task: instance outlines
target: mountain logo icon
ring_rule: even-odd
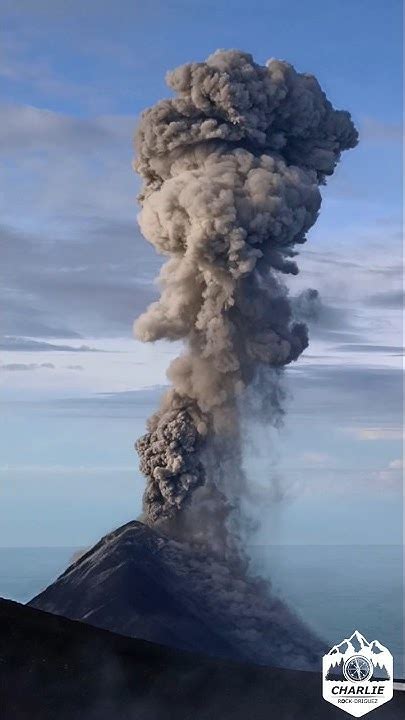
[[[324,655],[322,663],[323,669],[323,699],[355,717],[360,717],[387,702],[393,697],[393,659],[389,650],[377,640],[369,641],[357,629],[352,635],[332,647],[329,652]]]

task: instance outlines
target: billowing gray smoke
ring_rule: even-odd
[[[246,483],[241,467],[240,411],[246,387],[257,388],[270,422],[277,414],[278,394],[274,387],[281,368],[297,358],[308,345],[306,325],[292,321],[292,307],[281,275],[297,273],[294,246],[305,242],[306,234],[316,220],[321,202],[319,187],[333,172],[343,150],[356,146],[358,135],[348,112],[334,110],[314,76],[297,73],[289,63],[271,59],[264,68],[256,64],[250,55],[239,51],[218,51],[202,63],[187,64],[167,74],[167,82],[176,97],[158,103],[143,114],[136,137],[137,157],[135,167],[143,179],[139,224],[144,235],[168,260],[160,273],[161,295],[136,322],[135,330],[140,340],[152,342],[161,338],[185,341],[185,352],[171,364],[167,374],[172,384],[158,412],[149,419],[148,432],[137,443],[141,469],[148,479],[144,499],[144,519],[148,524],[162,523],[179,533],[181,527],[193,530],[195,536],[214,533],[218,547],[230,533],[241,531],[238,500]]]

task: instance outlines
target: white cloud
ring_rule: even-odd
[[[399,427],[351,427],[344,430],[359,439],[367,441],[392,440],[401,440],[404,436],[404,430]]]
[[[383,483],[384,487],[393,487],[391,488],[401,487],[403,482],[403,459],[397,459],[390,462],[387,467],[377,473],[376,474],[376,481],[379,483]]]
[[[308,466],[323,467],[329,465],[332,460],[331,456],[325,453],[315,452],[305,452],[302,456],[302,462]]]
[[[388,466],[389,469],[398,470],[404,469],[403,468],[403,459],[398,459],[391,461]]]

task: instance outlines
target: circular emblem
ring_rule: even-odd
[[[344,663],[343,673],[346,679],[346,680],[354,682],[365,681],[369,680],[373,673],[373,667],[372,662],[362,655],[353,655]]]

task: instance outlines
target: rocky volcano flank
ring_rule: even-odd
[[[160,535],[142,523],[133,521],[110,533],[69,567],[56,581],[29,603],[33,607],[123,634],[186,650],[261,664],[307,669],[316,668],[325,649],[319,639],[315,637],[281,600],[272,595],[268,585],[264,580],[249,575],[239,562],[227,563],[203,551]]]
[[[188,720],[289,720],[341,720],[343,711],[324,702],[321,696],[318,673],[268,668],[213,659],[122,636],[0,599],[0,692],[1,720]],[[376,720],[402,720],[405,715],[405,693],[396,692],[392,701],[372,712]]]

